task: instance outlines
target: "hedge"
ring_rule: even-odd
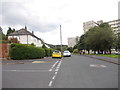
[[[52,56],[52,54],[54,50],[51,48],[44,48],[45,52],[45,56],[47,57]]]
[[[45,55],[45,50],[42,48],[29,45],[21,44],[11,44],[10,55],[11,59],[21,60],[24,59],[32,59],[43,58]]]

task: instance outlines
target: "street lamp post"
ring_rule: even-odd
[[[60,26],[60,37],[61,49],[61,54],[62,52],[62,36],[61,25]]]

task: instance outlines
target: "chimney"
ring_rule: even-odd
[[[25,30],[27,30],[27,27],[25,25]]]
[[[34,31],[32,31],[33,36],[34,35]]]

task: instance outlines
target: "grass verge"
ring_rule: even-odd
[[[107,55],[105,54],[99,54],[96,56],[101,56],[114,58],[119,58],[120,60],[120,55],[112,54]]]

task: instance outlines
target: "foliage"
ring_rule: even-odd
[[[119,58],[120,60],[120,55],[113,54],[109,55],[102,54],[104,55],[101,54],[96,56],[101,56],[114,58]]]
[[[73,48],[72,47],[68,47],[67,49],[68,51],[73,52]]]
[[[74,53],[79,53],[78,49],[74,49],[73,52]]]
[[[42,46],[42,48],[46,49],[44,48],[47,48],[44,43]]]
[[[68,47],[64,46],[62,47],[62,51],[64,51],[68,49],[66,48]]]
[[[34,43],[29,44],[32,46],[35,46]]]
[[[18,39],[16,38],[10,38],[9,41],[11,43],[19,43]]]
[[[15,32],[15,29],[11,29],[11,27],[8,27],[7,35],[8,37],[8,34]]]
[[[90,49],[94,51],[99,51],[97,52],[102,51],[109,51],[107,50],[111,51],[110,50],[113,46],[114,41],[115,37],[115,36],[110,26],[106,23],[103,23],[98,26],[92,27],[94,28],[89,29],[89,31],[85,33],[85,34],[80,37],[80,40],[77,46],[78,49],[81,50],[85,50],[89,51]]]
[[[47,57],[51,56],[54,50],[55,49],[49,48],[47,48],[44,43],[42,47],[45,51],[45,56]]]
[[[0,40],[6,40],[7,38],[5,34],[3,32],[1,26],[0,29]]]
[[[17,44],[13,43],[12,45],[11,43],[10,55],[11,59],[21,60],[24,59],[32,59],[43,58],[45,55],[45,50],[43,48],[31,46],[23,44]]]

